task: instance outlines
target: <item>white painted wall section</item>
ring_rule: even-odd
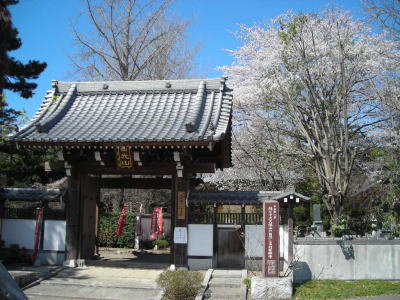
[[[263,225],[246,225],[245,230],[245,253],[246,257],[263,257]],[[288,255],[288,231],[286,225],[280,225],[279,231],[280,237],[280,257],[286,258]]]
[[[188,224],[188,256],[213,256],[213,225],[203,224]]]
[[[346,242],[334,241],[330,244],[326,243],[317,244],[319,241],[312,243],[295,244],[294,253],[298,259],[294,272],[294,282],[298,283],[310,280],[317,280],[321,279],[326,280],[330,279],[343,280],[361,280],[365,279],[386,280],[400,280],[400,245],[399,241],[385,241],[378,245],[379,242],[369,241],[363,243],[355,241]]]
[[[12,244],[18,244],[20,248],[24,247],[28,249],[33,249],[34,245],[34,235],[36,220],[20,219],[1,219],[1,236],[5,243],[5,247],[9,247]]]
[[[261,225],[246,225],[245,228],[245,257],[262,257],[263,255],[263,226]]]
[[[44,236],[43,249],[46,250],[61,251],[65,251],[65,247],[66,225],[66,221],[46,220],[45,223],[44,232]]]

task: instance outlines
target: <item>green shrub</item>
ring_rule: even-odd
[[[243,278],[243,284],[245,284],[248,290],[249,289],[250,291],[251,287],[251,280],[249,278],[245,278],[244,280]]]
[[[158,239],[154,241],[153,240],[153,245],[158,247],[159,249],[166,248],[169,246],[169,242],[167,240],[163,239]]]
[[[131,212],[127,212],[124,226],[123,235],[120,237],[115,236],[116,231],[118,222],[120,216],[120,212],[100,212],[99,219],[99,227],[98,246],[103,247],[120,247],[121,243],[122,247],[133,248],[135,244],[136,215]]]
[[[194,299],[201,289],[201,283],[203,279],[202,273],[198,272],[185,270],[181,270],[173,271],[167,270],[160,274],[157,280],[157,286],[163,288],[164,292],[164,299],[173,300]]]

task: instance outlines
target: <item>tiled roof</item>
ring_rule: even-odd
[[[111,142],[115,143],[160,142],[220,141],[228,133],[232,107],[232,97],[231,90],[225,86],[225,77],[212,79],[144,81],[79,82],[53,82],[53,91],[48,93],[40,109],[31,121],[17,133],[8,137],[12,141],[23,143],[31,142],[44,144],[71,143],[100,143]]]
[[[43,200],[50,201],[60,201],[65,193],[58,189],[48,189],[26,188],[0,188],[0,200],[16,200],[35,201],[39,201]]]
[[[189,203],[198,204],[211,204],[215,203],[220,204],[254,204],[261,203],[268,200],[275,200],[286,204],[285,198],[296,199],[298,198],[300,202],[309,201],[310,198],[298,193],[293,191],[289,192],[275,191],[191,191],[189,194],[188,201]]]

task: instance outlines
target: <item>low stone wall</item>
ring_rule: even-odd
[[[393,240],[377,239],[354,239],[350,240],[334,239],[296,239],[294,247],[294,253],[296,261],[293,274],[294,283],[299,283],[311,280],[328,279],[351,280],[373,279],[382,280],[400,280],[400,239]]]

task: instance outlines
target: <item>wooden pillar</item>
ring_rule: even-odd
[[[95,240],[98,241],[99,233],[99,223],[100,219],[99,216],[100,198],[100,186],[98,189],[97,201],[96,205],[95,220]],[[98,243],[95,243],[95,255],[97,256],[101,255],[99,253],[99,250]],[[100,182],[100,178],[99,181],[97,182]]]
[[[79,178],[78,165],[71,165],[70,176],[68,176],[68,189],[65,208],[66,210],[66,253],[67,251],[66,260],[74,260],[78,259],[79,232],[79,213],[80,209],[79,204],[80,193],[79,192],[80,182]]]
[[[218,222],[217,218],[218,216],[218,207],[216,203],[214,203],[213,216],[213,268],[216,268],[217,266],[217,259],[218,241]]]
[[[176,211],[175,213],[177,187],[176,184],[176,175],[172,175],[172,179],[171,184],[172,182],[171,189],[171,236],[170,255],[170,265],[175,265],[175,254],[174,237],[175,221]]]
[[[189,182],[187,176],[179,177],[174,174],[173,177],[173,185],[172,189],[174,210],[173,221],[174,225],[172,227],[175,232],[175,228],[184,228],[187,235],[188,225],[188,211],[186,205],[186,199],[188,191]],[[185,243],[174,243],[178,240],[174,232],[173,237],[174,244],[172,250],[173,254],[173,264],[177,267],[187,267],[187,238]]]
[[[288,199],[288,212],[287,210],[288,218],[288,263],[289,265],[292,264],[293,258],[293,201],[295,200],[291,199]]]
[[[96,252],[96,245],[97,223],[97,206],[99,195],[99,177],[92,177],[85,174],[81,178],[81,214],[80,243],[81,246],[80,251],[80,259],[92,259]]]

